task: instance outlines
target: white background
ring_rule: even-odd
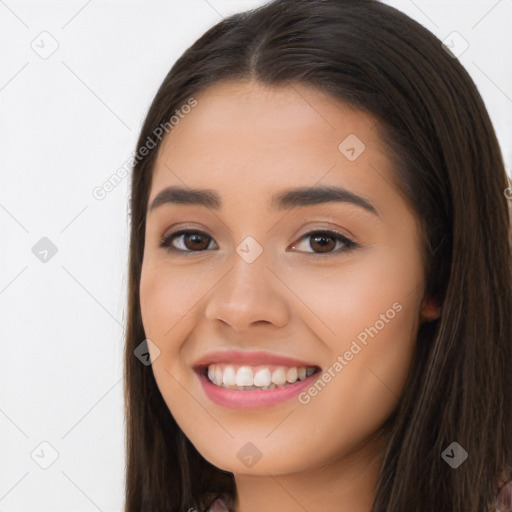
[[[125,316],[128,236],[128,177],[101,201],[94,198],[91,190],[105,182],[132,154],[145,113],[160,83],[180,54],[211,26],[225,16],[265,3],[257,0],[117,1],[86,0],[61,2],[0,1],[0,242],[0,512],[27,511],[120,511],[124,501],[124,441],[122,353]],[[512,158],[512,69],[510,65],[512,0],[449,1],[399,0],[387,2],[413,17],[443,40],[456,30],[470,45],[459,58],[476,82],[493,120],[510,173]],[[31,250],[45,236],[57,247],[57,253],[44,264]],[[32,47],[50,49],[53,43],[59,46],[49,58],[42,59]],[[51,463],[54,449],[59,457],[46,469],[40,467]]]

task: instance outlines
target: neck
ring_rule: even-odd
[[[358,512],[370,512],[372,507],[386,443],[388,436],[381,436],[366,442],[351,453],[333,460],[319,467],[309,469],[303,472],[275,475],[268,473],[264,475],[235,474],[237,497],[235,512],[259,512],[269,510],[279,510],[279,512]]]

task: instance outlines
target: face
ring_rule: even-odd
[[[141,312],[156,382],[173,417],[200,453],[215,466],[234,473],[285,474],[333,463],[345,457],[377,431],[397,405],[413,355],[418,325],[425,319],[433,319],[440,313],[423,300],[424,280],[419,225],[413,211],[393,185],[393,165],[379,139],[374,119],[315,89],[302,85],[269,88],[256,83],[227,82],[212,86],[195,97],[198,102],[168,134],[158,154],[149,195],[147,220],[140,290]],[[192,194],[197,188],[209,194]]]

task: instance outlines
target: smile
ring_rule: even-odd
[[[288,401],[313,384],[321,373],[321,368],[313,363],[278,354],[268,352],[256,351],[224,350],[205,354],[193,364],[193,369],[198,377],[202,389],[207,399],[213,403],[231,409],[263,409]]]
[[[288,367],[280,365],[261,365],[257,366],[226,364],[211,364],[203,369],[205,375],[211,383],[219,387],[241,391],[258,390],[271,390],[277,387],[283,387],[291,385],[298,381],[303,381],[314,373],[317,368],[309,366],[296,366]]]

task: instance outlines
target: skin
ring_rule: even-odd
[[[157,157],[148,203],[167,185],[215,189],[223,200],[219,211],[200,206],[177,204],[162,205],[148,213],[140,289],[141,311],[146,335],[161,353],[150,347],[154,376],[164,399],[176,421],[200,453],[213,464],[234,474],[238,493],[237,512],[268,510],[322,512],[336,511],[369,512],[387,439],[378,429],[396,408],[410,364],[420,323],[439,317],[439,309],[425,297],[418,218],[392,184],[393,166],[378,136],[374,119],[311,87],[298,85],[269,88],[255,82],[226,82],[214,85],[194,97],[199,103],[166,137]],[[396,302],[403,307],[307,405],[295,399],[258,411],[227,409],[208,400],[191,366],[205,353],[218,349],[263,350],[308,361],[326,369],[348,350],[358,334],[374,324]],[[298,186],[340,185],[370,201],[379,217],[354,204],[335,202],[278,210],[270,208],[271,195]],[[190,252],[169,252],[158,244],[163,235],[185,228],[207,232],[199,247],[184,236],[174,240],[174,246]],[[361,245],[345,252],[342,243],[329,238],[328,256],[324,256],[311,231],[335,230]],[[251,264],[240,257],[235,248],[249,235],[263,247],[263,253]],[[350,134],[356,134],[367,148],[352,162],[337,147]],[[237,452],[250,441],[263,456],[250,468],[237,456]]]

